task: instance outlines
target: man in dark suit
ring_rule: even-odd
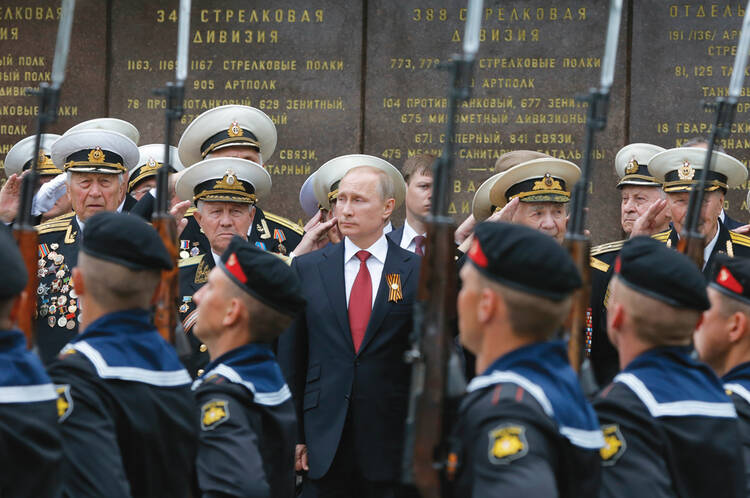
[[[292,391],[298,416],[298,444],[296,452],[296,469],[309,471],[304,496],[407,496],[409,492],[398,486],[410,373],[410,368],[403,359],[412,325],[412,307],[417,289],[420,258],[389,240],[382,231],[394,207],[394,181],[400,181],[399,171],[384,162],[362,160],[361,166],[342,157],[341,167],[347,170],[339,185],[335,212],[344,241],[294,259],[292,265],[303,284],[303,295],[308,303],[306,310],[279,339],[279,359]]]
[[[432,185],[433,181],[432,174],[432,166],[437,158],[429,154],[421,154],[407,158],[402,168],[402,174],[406,183],[406,195],[405,199],[406,217],[403,226],[388,233],[388,237],[403,248],[414,252],[420,256],[424,255],[424,250],[426,235],[426,225],[424,220],[429,213],[431,205]]]

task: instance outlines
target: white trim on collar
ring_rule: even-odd
[[[631,373],[620,373],[614,378],[614,382],[619,382],[629,387],[643,403],[653,417],[673,416],[673,417],[696,416],[701,416],[721,418],[737,418],[736,411],[733,404],[729,401],[724,403],[690,400],[661,403],[657,402],[655,398],[642,381],[638,377]]]
[[[98,351],[85,341],[81,341],[69,345],[64,348],[63,352],[72,348],[84,355],[91,361],[100,377],[105,378],[139,382],[162,387],[172,387],[190,384],[191,379],[187,371],[183,368],[172,371],[157,371],[149,370],[137,367],[117,367],[109,366]]]
[[[742,398],[748,403],[750,404],[750,392],[745,387],[740,384],[736,383],[728,383],[723,386],[726,389],[730,390]]]
[[[222,363],[221,363],[200,378],[195,380],[192,385],[192,390],[196,390],[209,376],[216,374],[220,375],[226,378],[231,382],[242,385],[250,391],[254,396],[254,400],[259,404],[269,406],[276,406],[281,404],[292,397],[286,382],[279,391],[265,393],[261,392],[257,392],[255,385],[248,381],[243,380],[237,371]]]
[[[55,400],[58,396],[52,383],[44,384],[24,386],[10,386],[0,387],[0,403],[28,403]]]

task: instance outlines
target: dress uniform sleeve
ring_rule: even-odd
[[[666,464],[660,441],[660,431],[643,405],[627,387],[616,383],[605,389],[593,403],[601,425],[605,440],[605,446],[600,452],[602,459],[602,476],[600,498],[606,498],[641,496],[647,496],[655,498],[675,496],[671,486],[670,474]]]
[[[49,374],[56,386],[67,391],[67,406],[65,410],[58,409],[59,421],[63,439],[63,489],[67,496],[105,496],[109,498],[130,497],[130,491],[117,440],[115,425],[102,393],[96,384],[98,379],[92,371],[86,359],[74,353],[55,361],[49,368]]]
[[[271,497],[270,485],[264,470],[259,444],[258,432],[261,427],[260,414],[228,393],[209,388],[199,390],[196,394],[200,411],[201,427],[196,467],[198,483],[202,498],[237,497]]]
[[[308,339],[306,312],[298,313],[298,315],[288,329],[279,337],[278,346],[278,361],[292,394],[297,418],[297,440],[300,444],[304,443],[304,432],[302,402],[304,397],[303,395],[306,382],[307,366]],[[298,266],[298,261],[296,257],[292,262],[291,268],[302,278]]]
[[[558,494],[554,470],[550,462],[555,462],[554,447],[545,431],[530,418],[517,416],[518,407],[508,403],[508,410],[497,410],[498,416],[488,417],[478,425],[468,450],[472,452],[472,459],[474,468],[469,470],[473,474],[472,498],[496,496],[506,498],[556,498]]]

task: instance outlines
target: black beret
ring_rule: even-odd
[[[114,212],[102,212],[93,216],[85,223],[81,248],[83,252],[91,256],[124,266],[132,270],[165,270],[173,268],[173,263],[159,235],[153,227],[137,216]]]
[[[484,276],[501,284],[521,291],[557,301],[562,300],[582,285],[581,277],[571,257],[553,238],[538,231],[522,225],[503,223],[483,222],[476,226],[472,246],[468,254],[469,259]]]
[[[227,276],[236,284],[246,292],[261,302],[282,313],[292,316],[303,310],[306,302],[302,295],[301,283],[293,270],[282,260],[271,253],[258,249],[252,244],[239,237],[235,236],[221,257],[221,267]]]
[[[4,225],[0,230],[0,264],[3,269],[3,277],[0,281],[0,298],[5,299],[9,299],[18,296],[24,289],[28,280],[28,276],[25,265],[17,245],[10,232]]]
[[[746,304],[750,305],[750,260],[745,258],[732,258],[725,254],[717,254],[715,257],[709,282],[709,286],[729,296],[739,300]]]
[[[642,236],[633,238],[625,242],[615,263],[614,273],[631,289],[675,307],[703,311],[708,309],[710,305],[707,295],[705,278],[696,264],[683,254],[667,247],[665,244],[649,237]]]

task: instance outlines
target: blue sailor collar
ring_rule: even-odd
[[[625,384],[642,401],[653,417],[669,416],[673,417],[688,416],[697,416],[727,418],[736,418],[736,412],[734,406],[725,394],[720,381],[708,366],[690,357],[690,347],[672,347],[654,348],[636,357],[623,371],[614,378],[614,382]]]
[[[189,375],[180,362],[174,350],[158,333],[150,321],[150,312],[142,309],[134,309],[106,314],[89,325],[84,332],[70,342],[62,351],[63,354],[74,350],[86,356],[93,365],[100,377],[108,379],[116,379],[139,382],[162,387],[171,387],[189,385],[191,380]]]
[[[510,382],[518,385],[535,398],[547,415],[557,422],[559,432],[574,445],[588,449],[597,449],[604,446],[604,441],[595,412],[584,396],[576,376],[567,360],[565,343],[561,341],[549,341],[536,343],[519,348],[499,358],[481,375],[473,379],[466,390],[470,392],[500,383]]]
[[[744,399],[748,403],[750,403],[750,362],[745,362],[735,367],[725,374],[721,379],[724,384],[724,389],[736,394]]]
[[[57,395],[50,379],[36,355],[26,349],[26,342],[22,333],[17,330],[0,330],[0,363],[2,367],[0,371],[0,403],[20,403],[46,401],[56,399]]]
[[[196,390],[204,381],[215,375],[220,375],[230,381],[243,386],[253,394],[256,403],[271,406],[279,405],[291,398],[291,393],[285,381],[274,354],[268,345],[251,343],[232,350],[209,363],[203,376],[193,382],[192,390]]]

